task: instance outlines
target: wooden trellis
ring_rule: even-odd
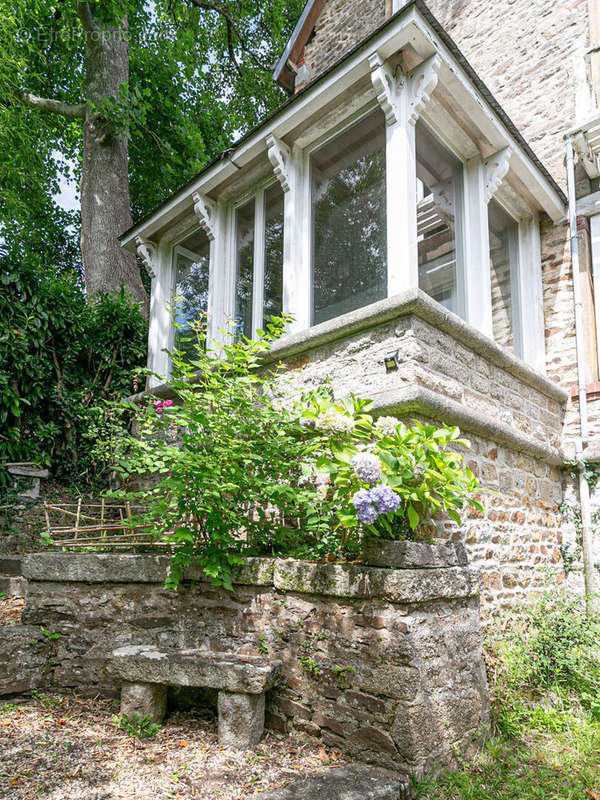
[[[157,541],[152,535],[152,527],[136,522],[137,516],[146,510],[146,506],[136,505],[129,502],[115,503],[102,499],[98,502],[84,502],[82,497],[75,503],[57,504],[43,503],[46,525],[45,533],[52,541],[52,545],[59,548],[127,549],[143,547],[170,547],[169,543]]]

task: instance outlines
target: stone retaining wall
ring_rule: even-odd
[[[39,553],[25,557],[24,569],[30,583],[23,620],[28,631],[35,625],[60,636],[48,641],[49,655],[44,682],[51,686],[91,688],[114,694],[116,688],[106,669],[107,656],[115,647],[130,644],[151,644],[270,656],[283,662],[284,685],[269,693],[267,724],[279,730],[298,729],[354,756],[421,775],[452,763],[458,753],[471,756],[488,721],[487,686],[482,658],[477,575],[459,559],[447,559],[452,566],[426,568],[409,561],[405,569],[297,562],[288,560],[252,559],[235,574],[233,594],[207,584],[199,572],[191,570],[177,593],[163,589],[168,559],[153,555]],[[0,663],[6,648],[6,638],[0,631]],[[15,671],[23,670],[28,660],[21,655]]]

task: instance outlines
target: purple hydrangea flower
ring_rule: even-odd
[[[386,485],[378,485],[369,490],[368,494],[371,501],[375,506],[379,513],[383,514],[397,511],[400,505],[401,500],[398,494],[395,493],[392,488]]]
[[[382,472],[381,463],[378,457],[371,453],[365,452],[359,452],[353,458],[351,463],[354,468],[355,472],[361,480],[368,484],[374,484],[381,478]]]
[[[357,511],[357,518],[361,523],[366,524],[372,524],[378,518],[378,513],[374,506],[370,505],[359,511]]]
[[[373,505],[371,500],[369,491],[363,488],[362,488],[353,495],[353,504],[357,511],[357,517],[359,521],[365,524],[370,524],[374,522],[378,515],[377,511]]]

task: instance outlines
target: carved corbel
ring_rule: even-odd
[[[486,202],[489,202],[500,186],[509,169],[512,152],[511,148],[507,147],[486,160],[485,165],[485,194]]]
[[[395,124],[401,120],[400,87],[397,79],[390,69],[387,63],[383,61],[378,53],[373,53],[369,58],[369,64],[372,84],[377,96],[377,100],[385,116],[386,124],[389,125]]]
[[[266,137],[267,152],[268,158],[273,168],[273,170],[284,192],[290,191],[290,174],[289,169],[290,149],[284,142],[277,138],[273,133]]]
[[[396,75],[392,72],[388,64],[382,60],[378,53],[374,53],[369,58],[369,64],[371,72],[371,80],[377,96],[377,100],[385,115],[386,124],[390,125],[400,122],[403,118],[403,112],[405,108],[405,121],[410,124],[415,125],[422,111],[430,99],[437,85],[439,69],[441,65],[441,58],[436,54],[427,59],[410,74],[406,76],[399,67]]]
[[[195,192],[192,196],[194,203],[194,212],[200,225],[210,240],[215,240],[216,203],[205,195]]]
[[[436,54],[427,59],[414,70],[410,75],[408,81],[408,123],[415,125],[423,110],[429,102],[438,82],[439,71],[441,64],[441,57]]]
[[[137,253],[145,267],[148,274],[151,278],[157,278],[157,266],[158,262],[157,253],[157,248],[155,244],[149,240],[137,235],[135,240]]]

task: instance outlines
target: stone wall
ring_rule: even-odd
[[[114,648],[129,644],[154,644],[161,647],[193,648],[268,656],[283,661],[284,685],[269,693],[267,724],[282,731],[293,727],[361,759],[397,767],[409,773],[426,774],[452,763],[457,754],[471,756],[488,721],[487,689],[481,650],[477,575],[467,567],[459,549],[441,548],[449,554],[441,561],[455,566],[424,568],[422,559],[407,556],[404,569],[253,559],[235,574],[233,593],[212,587],[193,569],[176,593],[162,588],[168,559],[162,556],[138,555],[39,553],[25,557],[24,570],[30,582],[23,618],[26,627],[37,626],[60,636],[50,640],[54,650],[47,668],[46,686],[79,687],[115,693],[116,687],[106,669],[106,659]],[[0,661],[6,645],[0,635]]]
[[[492,609],[521,603],[532,591],[539,591],[549,578],[561,584],[564,578],[561,551],[563,535],[560,507],[563,498],[560,467],[564,459],[560,448],[565,392],[436,304],[421,291],[412,291],[345,316],[345,324],[336,319],[291,338],[291,343],[275,347],[273,353],[287,362],[288,370],[284,377],[290,390],[297,392],[318,387],[328,379],[337,398],[353,393],[374,399],[377,414],[394,414],[407,420],[416,417],[442,424],[457,424],[472,444],[466,459],[481,483],[483,501],[489,511],[486,517],[473,510],[465,510],[460,527],[448,519],[438,519],[436,535],[466,544],[472,563],[482,572],[482,611],[486,619]],[[399,370],[386,373],[384,356],[397,352]]]

